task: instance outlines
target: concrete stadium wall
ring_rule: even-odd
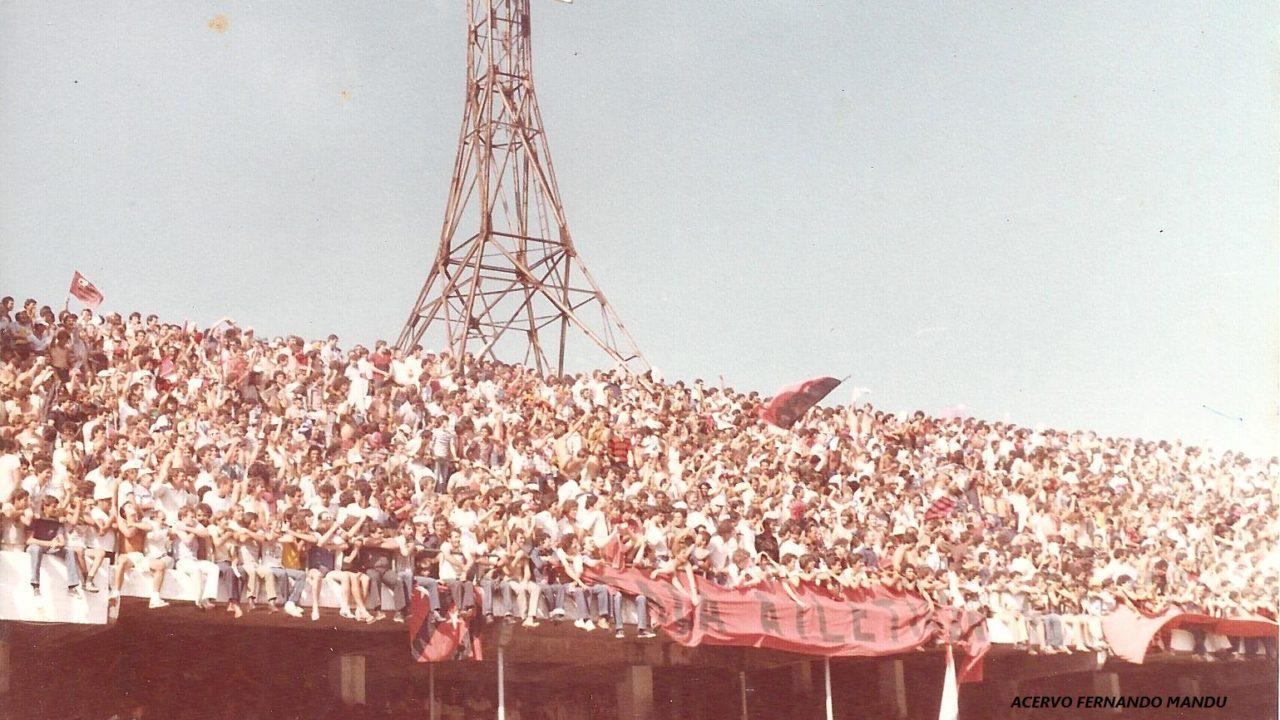
[[[101,591],[94,593],[84,593],[84,599],[72,599],[65,591],[67,574],[65,563],[61,558],[45,557],[42,564],[42,594],[38,597],[29,591],[31,577],[29,556],[22,551],[0,551],[0,621],[93,624],[104,624],[110,621],[107,596],[111,581],[111,571],[106,565],[99,570],[94,582]],[[166,573],[160,596],[167,601],[193,602],[200,597],[200,582],[194,577],[170,568]],[[126,573],[122,593],[124,597],[150,598],[151,576],[149,571],[132,568]],[[340,608],[339,585],[327,579],[323,584],[319,606],[328,609]],[[397,594],[382,587],[382,608],[400,608],[401,601]],[[635,625],[637,616],[634,603],[629,601],[624,604],[624,622]],[[219,587],[218,602],[226,602],[229,596],[228,582],[222,582]],[[311,592],[308,585],[302,595],[301,607],[309,607]],[[577,619],[576,609],[568,602],[566,609],[570,620]],[[495,594],[495,610],[506,610],[499,594]],[[538,613],[541,618],[546,616],[545,603]]]

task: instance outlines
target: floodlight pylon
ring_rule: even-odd
[[[589,340],[614,362],[631,368],[649,366],[635,342],[585,266],[570,235],[534,89],[530,40],[530,0],[467,0],[467,78],[463,120],[438,251],[396,345],[403,350],[422,343],[428,331],[442,330],[442,344],[458,358],[468,353],[532,365],[541,373],[563,374],[571,335]],[[524,357],[499,357],[514,350]]]

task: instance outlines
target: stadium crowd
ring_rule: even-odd
[[[392,348],[384,342],[342,350],[338,338],[263,337],[226,319],[204,329],[161,322],[156,316],[76,313],[4,297],[0,312],[0,548],[30,555],[31,586],[0,591],[45,593],[39,568],[52,557],[68,564],[69,592],[119,592],[128,573],[143,573],[152,584],[151,607],[165,606],[159,590],[167,572],[199,579],[201,608],[214,605],[220,581],[231,586],[226,611],[238,616],[253,609],[318,619],[318,588],[329,582],[351,621],[403,620],[414,587],[428,595],[436,622],[457,611],[485,613],[532,626],[576,604],[579,628],[623,633],[620,596],[583,574],[610,554],[695,596],[694,575],[734,588],[779,578],[798,604],[801,585],[832,592],[879,584],[916,592],[932,603],[968,607],[1001,622],[1031,652],[1105,650],[1100,618],[1122,603],[1150,615],[1172,606],[1218,616],[1275,616],[1274,594],[1280,569],[1275,521],[1280,458],[1262,460],[1163,441],[1102,437],[1092,432],[1038,430],[976,419],[890,414],[864,404],[814,408],[787,431],[761,421],[759,394],[614,370],[554,378],[488,359]],[[91,580],[109,567],[107,588]],[[652,635],[642,611],[638,633]]]

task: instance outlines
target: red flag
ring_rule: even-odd
[[[1146,616],[1124,605],[1120,605],[1113,612],[1102,619],[1103,632],[1114,656],[1136,664],[1144,663],[1148,647],[1159,632],[1166,628],[1196,627],[1207,632],[1242,637],[1267,637],[1276,638],[1280,633],[1276,623],[1261,616],[1249,616],[1238,618],[1219,618],[1197,613],[1185,613],[1176,607],[1170,607],[1164,614],[1154,617]]]
[[[178,378],[179,374],[178,368],[173,358],[165,356],[161,361],[157,371],[157,376],[172,382]]]
[[[823,376],[791,385],[780,390],[767,404],[761,412],[761,417],[769,423],[781,428],[789,428],[802,417],[807,410],[821,400],[843,381],[835,378]]]
[[[621,539],[619,530],[615,529],[600,549],[600,556],[607,566],[614,568],[621,569],[626,566],[626,559]]]
[[[101,292],[86,278],[77,270],[74,273],[69,290],[70,294],[74,296],[90,309],[96,309],[102,302],[104,298]]]
[[[464,622],[447,621],[436,623],[429,618],[429,600],[420,589],[416,589],[412,596],[408,626],[411,655],[416,662],[440,662],[459,659],[483,660],[483,655],[477,626],[480,621]]]
[[[944,495],[935,500],[925,512],[925,520],[930,521],[944,518],[951,514],[957,504],[955,500],[949,496]]]

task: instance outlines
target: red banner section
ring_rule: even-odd
[[[984,618],[980,614],[948,608],[932,608],[920,597],[883,589],[850,591],[842,601],[804,587],[795,592],[803,607],[787,596],[775,581],[749,589],[727,589],[697,577],[698,605],[669,582],[651,579],[641,571],[607,569],[594,572],[594,578],[628,594],[646,596],[653,619],[675,642],[689,647],[704,644],[758,647],[819,656],[884,656],[908,652],[946,638],[969,657],[961,666],[961,682],[982,680],[980,660],[989,646]]]
[[[1164,629],[1199,630],[1234,637],[1277,637],[1280,628],[1276,623],[1261,617],[1231,618],[1219,618],[1196,613],[1185,613],[1172,608],[1159,616],[1146,616],[1126,606],[1122,606],[1102,619],[1104,635],[1114,655],[1136,664],[1142,664],[1151,641]]]
[[[418,662],[438,662],[467,659],[482,660],[483,656],[476,619],[470,622],[447,620],[443,622],[435,623],[429,621],[430,608],[428,599],[419,589],[413,593],[408,622],[411,656]]]

